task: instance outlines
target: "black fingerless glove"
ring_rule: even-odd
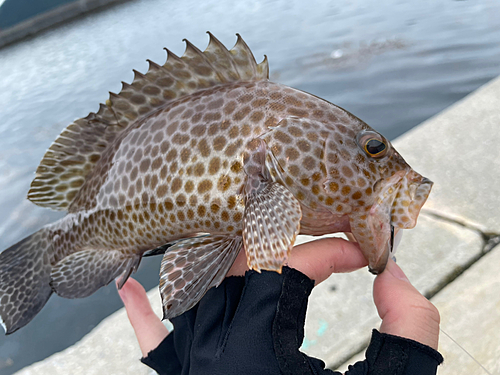
[[[217,288],[212,288],[194,308],[171,320],[175,329],[160,345],[141,360],[160,374],[220,375],[227,374],[282,374],[286,375],[323,374],[341,374],[324,368],[324,362],[298,351],[304,337],[304,326],[308,297],[314,285],[313,281],[299,271],[284,266],[282,274],[264,271],[260,274],[254,271],[247,272],[244,277],[229,277]],[[350,367],[346,375],[376,374],[407,375],[433,375],[442,360],[441,355],[431,348],[408,339],[380,333],[374,330],[371,342],[366,354],[367,359]]]

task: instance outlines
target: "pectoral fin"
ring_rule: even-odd
[[[249,268],[257,271],[264,270],[269,270],[281,272],[281,268],[286,262],[300,228],[301,211],[299,202],[295,198],[287,189],[278,183],[269,183],[263,190],[247,197],[243,223],[243,239]]]
[[[192,308],[203,296],[209,289],[220,284],[229,270],[241,248],[241,237],[207,236],[194,238],[179,242],[167,250],[162,260],[160,274],[160,293],[162,298],[164,319],[173,318]]]
[[[277,182],[273,182],[270,174],[266,167],[267,153],[266,143],[262,140],[255,140],[249,146],[249,152],[246,158],[244,167],[247,175],[247,181],[245,187],[245,208],[243,220],[243,240],[249,268],[257,271],[266,270],[281,272],[282,266],[286,263],[290,251],[300,230],[300,222],[302,214],[299,202],[287,188]]]

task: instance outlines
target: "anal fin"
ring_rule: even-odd
[[[179,242],[167,250],[162,260],[160,274],[160,293],[162,298],[164,319],[173,318],[192,308],[210,288],[220,285],[236,258],[242,246],[241,237],[219,236],[207,236],[205,237],[198,237]]]
[[[53,290],[60,296],[66,298],[83,298],[92,294],[100,288],[108,284],[116,278],[121,276],[119,283],[123,285],[132,272],[136,270],[140,261],[141,257],[136,255],[131,255],[118,250],[83,250],[78,252],[74,253],[63,259],[53,267],[51,274],[51,280],[50,284]]]

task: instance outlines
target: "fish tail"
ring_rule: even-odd
[[[49,229],[43,228],[37,232],[27,237],[0,253],[0,323],[7,334],[11,334],[31,321],[34,317],[44,306],[52,293],[50,284],[51,274],[51,266],[50,262],[54,250],[49,237]]]

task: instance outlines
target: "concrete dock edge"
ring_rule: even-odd
[[[63,23],[87,13],[116,4],[126,2],[132,0],[78,0],[58,7],[21,22],[5,30],[0,30],[0,49],[3,47],[27,37],[34,35],[42,31]]]

